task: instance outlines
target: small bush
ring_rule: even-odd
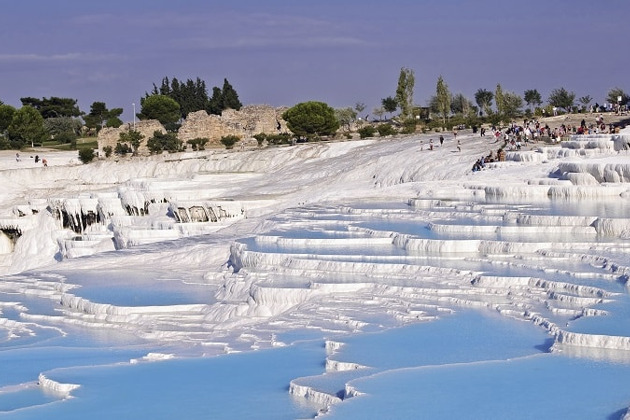
[[[403,128],[401,129],[401,133],[404,134],[412,134],[416,132],[416,121],[413,119],[408,119],[403,122]]]
[[[105,157],[108,158],[110,157],[113,151],[112,147],[110,146],[107,146],[103,147],[103,152],[105,153]]]
[[[122,156],[132,152],[132,151],[131,147],[127,144],[118,142],[114,150],[115,153]]]
[[[373,126],[369,125],[359,129],[358,132],[360,136],[361,139],[372,137],[373,137],[376,131],[376,130]]]
[[[258,147],[262,147],[262,146],[264,142],[267,138],[267,135],[264,133],[260,133],[253,136],[253,138],[256,139],[256,140],[258,144]]]
[[[376,129],[381,137],[383,137],[396,134],[394,127],[390,124],[384,123],[386,124],[379,124]]]
[[[294,137],[291,134],[287,133],[281,133],[277,134],[269,135],[266,136],[266,140],[271,144],[277,145],[282,144],[289,144],[291,139]]]
[[[151,153],[162,153],[163,151],[174,152],[181,150],[182,142],[178,139],[176,134],[171,132],[163,133],[158,130],[155,130],[152,136],[147,142],[147,147]]]
[[[205,150],[205,145],[208,143],[209,139],[207,138],[193,138],[195,139],[188,140],[187,143],[191,145],[193,151],[201,150]]]
[[[226,148],[227,149],[232,149],[235,143],[239,142],[240,141],[240,137],[235,135],[227,135],[229,136],[225,136],[221,137],[220,141]]]
[[[91,162],[95,157],[94,149],[90,148],[83,148],[78,151],[79,157],[82,163],[86,164]]]

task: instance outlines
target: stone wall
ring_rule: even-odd
[[[100,130],[97,139],[99,156],[104,156],[103,147],[110,146],[114,150],[120,137],[119,138],[121,132],[125,132],[133,129],[134,124],[128,123],[116,128],[104,128]],[[152,137],[155,131],[159,131],[166,134],[166,130],[160,122],[156,120],[144,120],[135,122],[135,130],[140,132],[144,137],[139,148],[138,153],[144,155],[148,155],[149,151],[146,145],[148,139]]]
[[[224,110],[221,116],[211,114],[201,111],[190,113],[178,131],[178,138],[184,142],[196,138],[206,138],[210,140],[209,144],[219,143],[221,137],[229,135],[235,135],[247,140],[257,133],[275,134],[289,131],[281,116],[287,107],[277,108],[266,105],[248,105],[243,107],[238,111],[230,109]]]
[[[183,143],[196,138],[209,138],[208,146],[217,145],[224,147],[219,143],[222,136],[235,135],[244,140],[251,139],[253,135],[260,133],[273,134],[290,131],[281,115],[289,108],[283,107],[277,108],[267,105],[248,105],[243,107],[238,111],[230,109],[224,110],[221,116],[209,114],[205,111],[198,111],[189,114],[178,131],[178,137]],[[120,133],[132,129],[133,124],[127,123],[118,128],[103,128],[98,135],[98,146],[99,156],[104,156],[103,147],[110,146],[115,149]],[[165,128],[156,120],[145,120],[135,122],[135,129],[145,136],[138,152],[144,155],[149,154],[146,144],[147,140],[153,136],[154,131],[166,132]]]

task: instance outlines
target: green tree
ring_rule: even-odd
[[[528,106],[537,107],[541,105],[542,103],[542,98],[540,93],[535,89],[528,89],[530,90],[525,90],[524,95],[524,99]]]
[[[98,132],[103,126],[107,118],[108,110],[106,104],[103,102],[94,101],[91,105],[89,113],[83,117],[85,124],[87,128],[95,130]]]
[[[157,94],[141,99],[141,113],[137,116],[142,120],[151,119],[155,119],[164,125],[176,123],[180,118],[180,106],[176,101],[168,96]]]
[[[242,104],[239,99],[237,93],[227,79],[224,79],[223,87],[221,92],[222,98],[222,110],[226,109],[241,110]]]
[[[452,97],[451,106],[451,112],[454,114],[460,114],[465,116],[469,114],[473,108],[472,102],[466,98],[463,94],[459,93]]]
[[[380,121],[385,113],[385,109],[381,106],[382,107],[377,107],[373,109],[372,113],[377,116],[379,121]]]
[[[494,94],[490,91],[479,88],[475,94],[475,102],[483,112],[485,115],[489,115],[491,111],[492,102],[494,98]]]
[[[130,130],[128,131],[124,131],[119,134],[119,138],[117,146],[117,149],[122,149],[118,146],[127,145],[131,149],[134,155],[137,155],[138,150],[145,136],[138,131],[134,130]]]
[[[43,118],[66,117],[79,117],[84,114],[78,107],[76,99],[55,97],[39,99],[30,97],[25,97],[20,99],[23,106],[31,106],[39,112]]]
[[[0,135],[4,133],[8,128],[17,109],[10,105],[2,104],[0,106]]]
[[[415,82],[414,70],[402,67],[400,71],[395,99],[401,111],[401,115],[403,120],[413,117],[413,93]]]
[[[503,114],[506,119],[509,120],[513,119],[521,115],[522,112],[523,100],[519,95],[513,92],[504,92],[503,95]]]
[[[45,140],[48,134],[44,128],[44,120],[42,116],[37,110],[30,106],[24,106],[14,113],[11,123],[8,128],[8,132],[12,147],[16,148],[20,148],[29,143],[33,147],[36,142],[41,142]]]
[[[356,121],[357,113],[354,109],[350,107],[340,108],[335,109],[335,116],[339,122],[341,126],[345,128],[347,131],[351,131],[351,126],[354,121]]]
[[[176,133],[165,133],[155,130],[152,137],[148,139],[147,143],[147,147],[151,153],[160,153],[164,151],[172,152],[176,152],[180,151],[182,147],[182,143],[177,137]]]
[[[390,96],[389,97],[383,98],[381,101],[382,106],[383,110],[387,113],[391,113],[395,112],[398,107],[398,103],[396,99]]]
[[[444,81],[443,77],[440,75],[437,82],[436,87],[436,105],[438,112],[442,117],[443,124],[445,124],[450,112],[451,100],[451,95],[447,85]]]
[[[585,95],[587,96],[580,97],[579,100],[583,107],[583,111],[586,111],[589,105],[592,101],[592,97],[589,95]]]
[[[627,105],[630,101],[630,95],[626,94],[621,88],[615,87],[608,92],[606,99],[608,103],[614,104]],[[619,97],[621,97],[621,101],[618,101]]]
[[[120,127],[123,123],[123,122],[120,118],[121,113],[122,115],[123,109],[121,108],[115,108],[111,110],[110,111],[106,122],[106,126],[116,128]]]
[[[564,88],[553,89],[549,96],[548,102],[550,106],[561,108],[568,112],[571,110],[574,105],[575,97],[575,93],[568,91]]]
[[[205,82],[198,77],[196,80],[188,79],[184,82],[180,82],[177,78],[173,78],[170,82],[168,77],[164,77],[159,88],[154,83],[151,94],[146,93],[145,97],[158,94],[168,96],[175,100],[180,106],[181,118],[186,118],[189,113],[201,110],[205,110],[209,101]]]
[[[283,113],[282,117],[287,123],[288,128],[295,134],[299,136],[324,135],[330,135],[335,133],[339,127],[339,122],[335,116],[335,110],[323,102],[311,101],[297,104]]]
[[[77,138],[82,126],[81,122],[77,119],[69,117],[60,117],[56,118],[48,118],[43,121],[44,128],[54,139],[63,143],[70,142],[68,139],[72,140]],[[60,137],[64,139],[60,141]]]
[[[207,105],[206,110],[209,114],[221,115],[223,108],[223,102],[221,89],[217,87],[213,87],[213,93]]]
[[[503,116],[505,112],[505,108],[503,91],[501,85],[497,84],[494,95],[496,105],[497,113],[499,116]]]
[[[356,113],[361,114],[366,108],[366,107],[365,103],[361,102],[357,102],[356,104],[355,102],[354,109],[358,112]]]

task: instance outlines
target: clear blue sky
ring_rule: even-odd
[[[438,76],[442,74],[452,93],[462,93],[471,99],[479,87],[494,91],[498,82],[504,90],[522,95],[525,89],[537,89],[546,100],[551,89],[562,87],[574,92],[577,98],[588,94],[601,103],[610,88],[619,87],[630,93],[630,0],[378,0],[242,0],[181,0],[110,0],[101,2],[70,0],[8,0],[0,17],[0,101],[19,107],[21,97],[68,97],[78,99],[81,109],[87,112],[93,101],[104,101],[110,108],[123,107],[125,121],[131,120],[132,102],[138,104],[140,98],[165,76],[182,80],[200,78],[210,87],[221,86],[225,77],[234,86],[244,104],[292,105],[305,100],[321,100],[335,107],[352,106],[357,102],[367,103],[367,114],[386,96],[394,95],[400,67],[413,68],[416,78],[414,101],[423,106],[434,92]]]

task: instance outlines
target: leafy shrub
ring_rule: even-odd
[[[95,157],[94,149],[90,148],[83,148],[78,150],[79,158],[82,163],[86,164],[91,162]]]
[[[412,134],[416,132],[416,120],[412,119],[408,119],[403,122],[403,128],[401,129],[401,133],[404,134]]]
[[[220,141],[226,148],[227,149],[232,149],[234,145],[236,142],[240,141],[240,137],[235,135],[227,135],[229,136],[225,136],[221,137]]]
[[[372,137],[373,137],[376,131],[376,130],[373,126],[369,125],[359,129],[358,132],[360,136],[361,139]]]
[[[201,150],[205,150],[205,145],[208,143],[209,139],[207,138],[193,138],[195,139],[188,140],[186,144],[190,144],[193,150],[194,151]]]
[[[103,152],[105,153],[105,157],[108,158],[110,157],[113,151],[112,147],[110,146],[107,146],[103,147]]]
[[[282,144],[289,144],[291,139],[294,137],[291,134],[287,133],[278,133],[280,134],[276,134],[268,135],[266,136],[266,140],[271,144],[277,145]]]
[[[379,124],[376,128],[376,129],[381,137],[383,137],[396,134],[396,131],[392,125],[387,123],[383,123],[385,124]]]
[[[173,152],[178,152],[181,148],[182,142],[178,139],[176,134],[171,132],[163,133],[156,130],[153,135],[147,142],[147,147],[151,153],[160,153],[164,151]]]
[[[262,146],[264,142],[267,138],[267,135],[264,133],[259,133],[253,136],[253,138],[255,138],[258,144],[258,147],[262,147]]]
[[[118,155],[125,155],[132,152],[131,148],[128,144],[119,142],[116,146],[114,150],[114,152]]]
[[[0,150],[6,150],[11,148],[11,144],[10,143],[7,139],[2,136],[0,136]]]

